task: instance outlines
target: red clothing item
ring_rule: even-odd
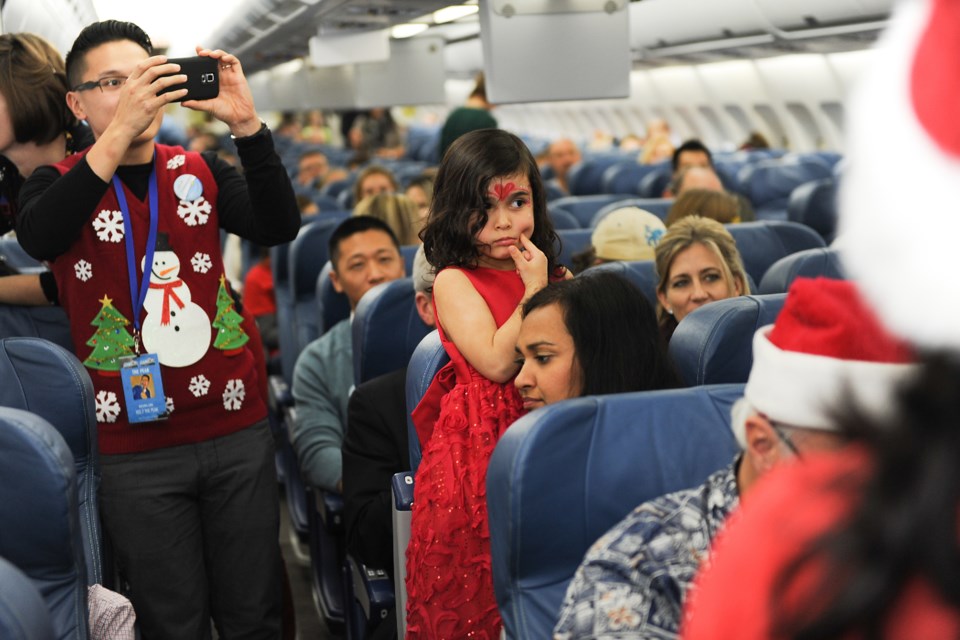
[[[708,567],[698,576],[687,600],[681,637],[687,640],[767,640],[774,637],[771,630],[773,620],[772,595],[783,571],[817,538],[834,526],[847,512],[855,497],[832,487],[835,480],[852,473],[855,478],[868,472],[869,459],[861,449],[849,448],[837,453],[806,457],[803,462],[789,464],[772,472],[747,497],[740,509],[716,539]],[[905,588],[889,618],[885,635],[888,640],[925,640],[954,639],[960,636],[960,615],[937,597],[927,584],[915,579]],[[785,605],[791,612],[816,610],[820,604],[815,589],[819,586],[824,565],[817,561],[806,565],[789,590]]]
[[[274,285],[271,268],[268,260],[264,260],[251,267],[244,281],[242,296],[242,302],[244,309],[249,311],[255,317],[276,313],[276,301],[274,291]]]
[[[497,640],[500,635],[501,622],[494,596],[486,502],[486,472],[490,457],[501,435],[523,412],[519,395],[511,381],[501,384],[486,379],[463,357],[440,328],[440,337],[451,359],[443,379],[456,384],[440,399],[439,416],[425,445],[416,476],[410,540],[407,551],[407,637],[435,640],[470,638]],[[478,268],[462,271],[487,303],[498,328],[510,318],[523,296],[524,286],[517,272]]]
[[[107,454],[131,453],[205,441],[236,432],[266,417],[254,356],[228,292],[221,287],[223,273],[217,204],[218,186],[207,163],[199,154],[157,144],[155,164],[158,189],[158,236],[165,233],[170,244],[157,249],[153,265],[141,270],[149,227],[148,199],[140,200],[124,186],[131,221],[138,284],[144,273],[159,285],[149,291],[139,318],[143,328],[142,353],[154,347],[160,352],[162,382],[171,416],[165,421],[129,424],[115,356],[133,351],[134,318],[128,276],[124,225],[114,188],[108,189],[82,228],[78,239],[50,264],[60,292],[60,301],[68,316],[77,357],[89,368],[95,391],[100,453]],[[63,175],[85,156],[81,152],[54,166]],[[182,176],[186,177],[175,187],[175,180]]]

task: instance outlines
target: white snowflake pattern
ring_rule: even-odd
[[[124,228],[122,214],[120,211],[102,210],[92,222],[93,226],[97,233],[98,238],[102,241],[107,242],[120,243],[124,236]]]
[[[101,423],[111,423],[115,422],[121,410],[115,393],[104,390],[97,391],[95,406],[96,410],[96,420]]]
[[[201,374],[191,378],[188,390],[196,397],[200,397],[207,394],[211,384],[209,380]]]
[[[173,170],[179,168],[185,164],[185,155],[179,154],[174,156],[168,160],[166,166],[168,170]]]
[[[74,266],[76,277],[84,283],[92,277],[92,265],[88,262],[82,259],[81,258]]]
[[[212,262],[210,256],[205,253],[197,252],[191,259],[191,263],[194,271],[204,274],[207,273],[212,266]]]
[[[238,379],[232,379],[227,382],[226,388],[223,393],[223,403],[226,410],[231,411],[239,410],[245,397],[245,388],[242,380]]]
[[[212,206],[203,196],[192,202],[184,200],[179,201],[177,213],[189,227],[201,225],[206,223],[212,210]]]
[[[167,415],[173,412],[175,408],[174,399],[170,396],[166,396],[165,402]]]

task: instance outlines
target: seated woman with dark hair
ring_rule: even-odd
[[[672,388],[680,384],[659,333],[653,307],[638,289],[620,276],[610,273],[597,273],[589,276],[551,283],[528,300],[523,307],[523,319],[516,348],[517,362],[521,368],[514,382],[527,410],[573,397]]]

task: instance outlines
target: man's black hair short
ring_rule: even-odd
[[[329,258],[335,270],[340,256],[340,245],[342,241],[358,233],[373,230],[378,230],[387,234],[399,252],[400,243],[394,231],[384,222],[371,216],[362,215],[346,218],[333,232],[328,241]]]
[[[680,146],[676,148],[672,157],[672,170],[676,172],[681,154],[688,151],[695,151],[705,152],[711,167],[713,166],[712,154],[707,146],[702,143],[699,139],[690,139],[683,142]]]
[[[153,55],[153,46],[150,38],[140,27],[133,23],[115,20],[106,20],[90,24],[82,30],[74,42],[66,57],[66,71],[68,82],[71,88],[81,83],[84,67],[83,61],[87,52],[105,43],[123,40],[129,40],[142,47],[149,55]]]

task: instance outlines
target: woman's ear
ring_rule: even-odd
[[[659,303],[664,310],[668,313],[672,313],[672,309],[668,305],[666,296],[663,292],[658,290],[656,295]]]

